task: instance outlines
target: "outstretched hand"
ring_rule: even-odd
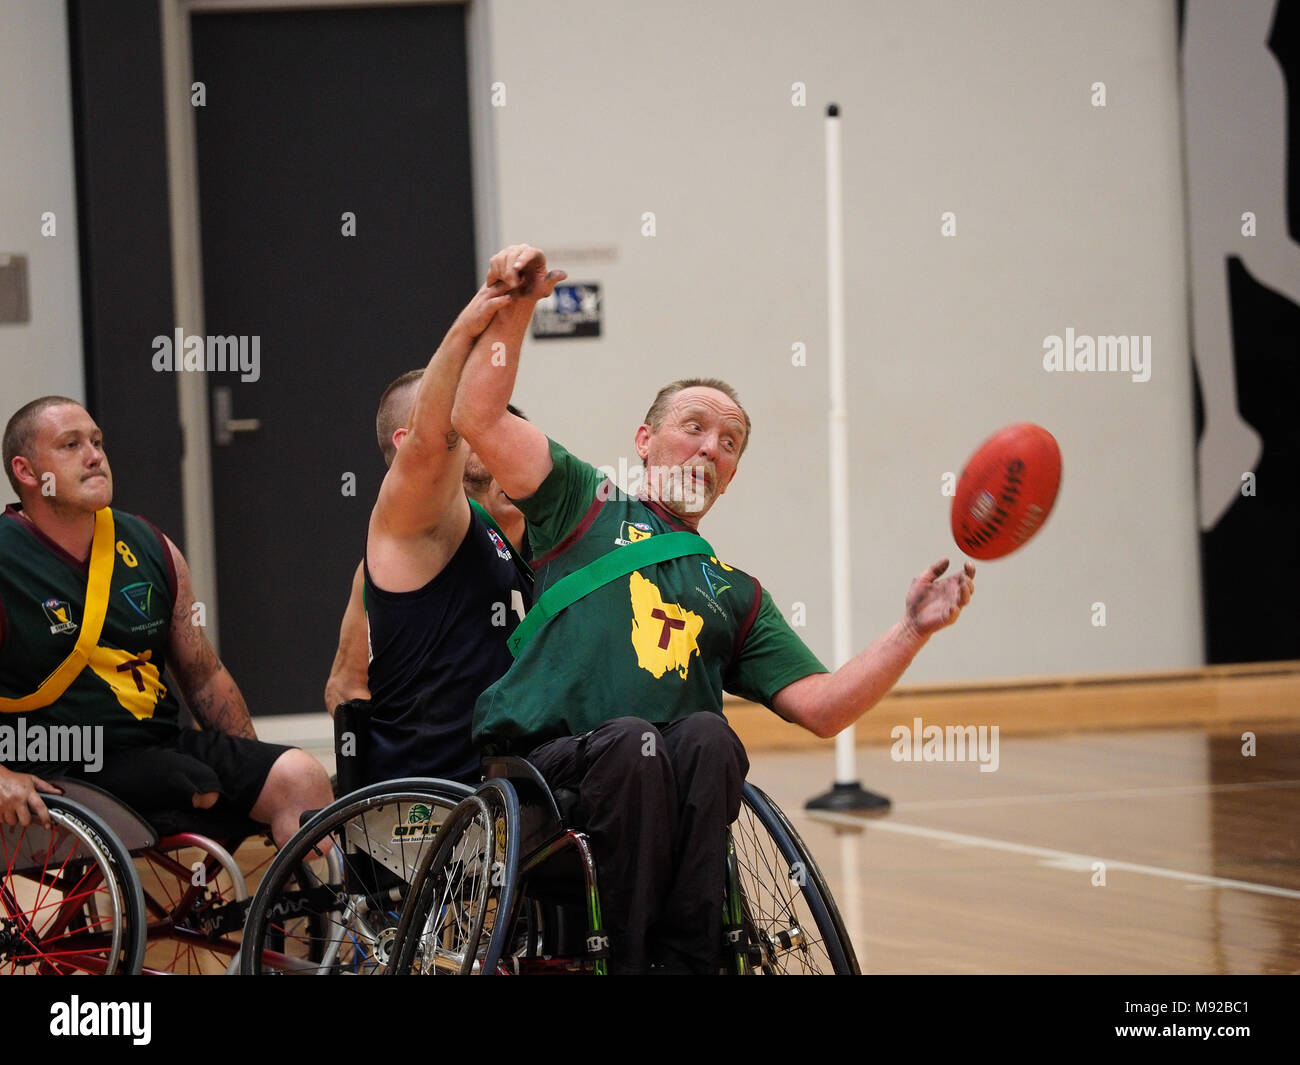
[[[927,636],[955,622],[962,609],[970,600],[973,594],[974,565],[967,562],[962,573],[939,579],[949,566],[949,560],[945,558],[936,562],[912,581],[906,599],[906,621],[920,636]]]
[[[557,284],[568,276],[564,270],[548,270],[544,253],[539,249],[526,244],[511,245],[491,257],[485,286],[501,281],[515,295],[535,302],[550,295]]]

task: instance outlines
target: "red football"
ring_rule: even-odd
[[[959,548],[973,559],[990,560],[1004,557],[1027,542],[1046,520],[1056,499],[1062,473],[1061,453],[1055,438],[1041,426],[1021,422],[1002,429],[983,443],[970,458],[959,479],[951,513],[951,530]]]

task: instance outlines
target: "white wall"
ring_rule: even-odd
[[[500,235],[548,246],[616,247],[616,263],[568,264],[574,278],[603,284],[607,335],[599,341],[531,343],[517,398],[544,428],[596,464],[633,460],[632,433],[658,386],[685,373],[717,374],[733,381],[755,420],[755,437],[734,486],[703,526],[724,557],[758,575],[784,608],[806,603],[809,644],[830,656],[826,449],[826,317],[822,107],[832,99],[844,108],[852,442],[855,644],[863,645],[898,616],[909,577],[941,554],[957,557],[939,484],[991,430],[1013,421],[1036,420],[1056,433],[1065,455],[1064,491],[1046,528],[1022,553],[981,567],[976,600],[958,627],[939,636],[907,675],[910,681],[1183,667],[1201,662],[1174,15],[1169,2],[884,2],[609,3],[476,0],[490,40],[485,82],[505,82],[508,105],[492,110]],[[7,0],[0,5],[0,250],[30,256],[32,322],[0,327],[4,416],[37,393],[83,395],[66,23],[63,3]],[[1065,331],[1152,335],[1154,372],[1145,385],[1118,375],[1051,375],[1041,369],[1043,336]],[[941,211],[957,212],[957,237],[939,236]],[[40,237],[40,215],[57,214],[58,237]],[[640,236],[642,212],[656,212],[658,235]],[[807,344],[808,366],[789,365],[794,341]],[[794,81],[807,84],[807,107],[790,106]],[[1107,107],[1090,106],[1094,81],[1106,82]],[[1107,626],[1092,626],[1092,603],[1105,603]]]
[[[5,421],[20,405],[42,394],[63,394],[82,401],[84,395],[69,65],[65,4],[46,0],[2,0],[0,8],[0,158],[0,254],[24,254],[29,258],[29,323],[0,325],[0,422]],[[55,236],[42,237],[42,215],[47,211],[55,214]],[[6,479],[0,478],[0,503],[15,500]]]
[[[843,107],[852,447],[855,643],[861,647],[899,616],[909,578],[941,554],[957,558],[939,482],[997,427],[1035,420],[1056,434],[1066,459],[1062,497],[1039,538],[1013,557],[981,566],[976,599],[957,627],[938,636],[907,675],[913,681],[1184,667],[1202,662],[1188,345],[1174,5],[1163,0],[906,3],[882,0],[618,3],[490,1],[488,81],[506,84],[506,106],[493,110],[502,241],[617,248],[617,262],[569,266],[572,278],[602,283],[607,331],[602,340],[530,343],[516,398],[542,427],[596,465],[634,459],[632,435],[657,387],[679,375],[722,375],[738,389],[755,422],[754,438],[733,487],[702,528],[726,560],[757,574],[785,610],[807,603],[807,640],[825,658],[830,654],[825,410],[827,406],[823,108],[831,100]],[[1079,334],[1150,334],[1154,369],[1146,384],[1118,374],[1048,374],[1042,369],[1043,338],[1072,328]],[[957,212],[957,236],[940,237],[941,212]],[[657,236],[640,236],[642,212],[656,212]],[[791,344],[807,344],[808,366],[791,366]],[[807,84],[807,107],[791,106],[793,82]],[[1096,81],[1106,83],[1106,107],[1091,106]],[[1106,627],[1092,624],[1095,602],[1105,603]]]

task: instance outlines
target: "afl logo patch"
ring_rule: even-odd
[[[620,535],[614,538],[614,543],[619,546],[625,546],[651,537],[654,533],[652,526],[645,522],[623,521],[620,530]]]
[[[78,627],[76,622],[70,619],[71,609],[68,602],[51,598],[42,602],[42,607],[49,621],[51,621],[50,630],[52,634],[71,632]]]

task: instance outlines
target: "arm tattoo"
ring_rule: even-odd
[[[256,740],[256,734],[242,697],[229,674],[223,668],[203,689],[189,694],[188,703],[194,716],[206,730],[223,732],[232,735]]]
[[[173,610],[169,645],[170,665],[193,716],[205,729],[255,739],[256,735],[246,704],[235,682],[223,665],[201,627],[193,623],[191,614],[192,596],[189,590],[188,571],[181,580],[178,564],[178,588]]]

